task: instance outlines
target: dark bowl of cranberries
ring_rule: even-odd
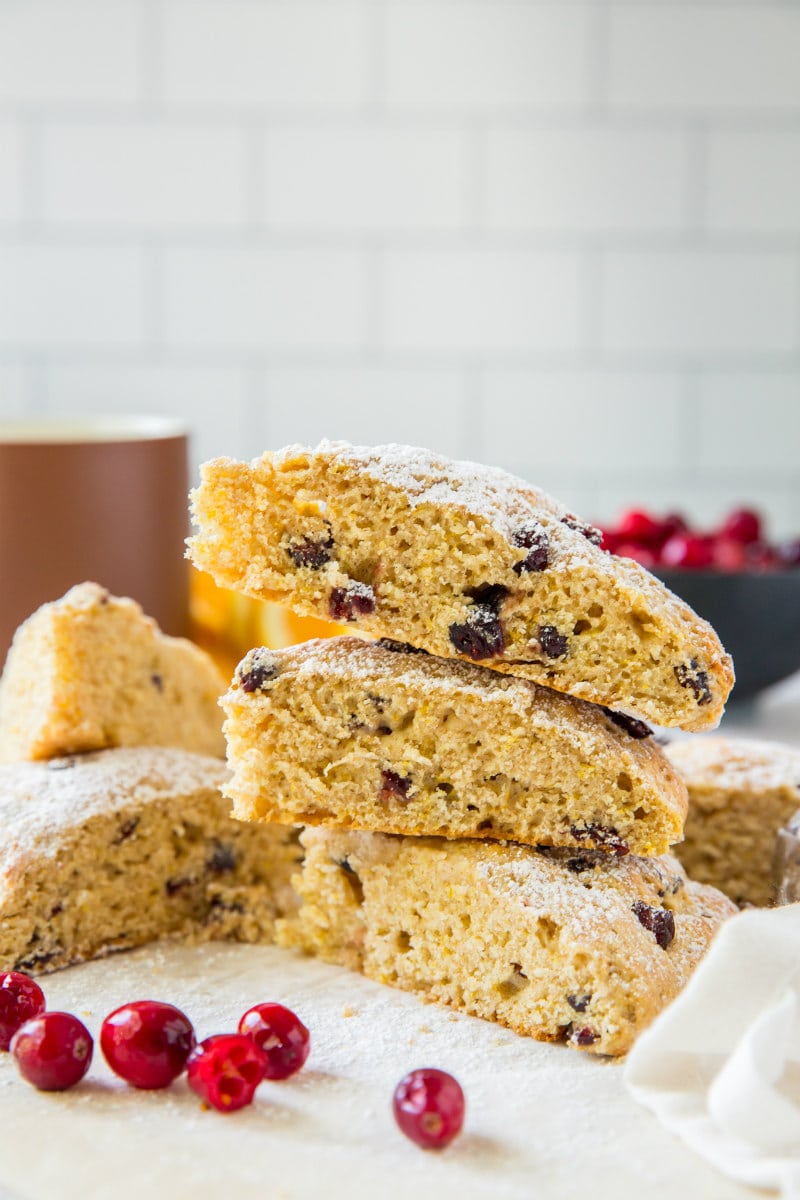
[[[615,527],[604,529],[603,547],[613,553],[634,559],[649,569],[714,627],[734,661],[736,682],[732,698],[738,700],[751,696],[800,669],[800,537],[776,544],[767,540],[762,520],[755,510],[742,508],[731,511],[718,528],[710,533],[692,528],[681,514],[672,513],[660,518],[643,510],[627,510]]]

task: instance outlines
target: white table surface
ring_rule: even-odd
[[[203,948],[154,946],[61,972],[45,979],[49,1005],[76,1011],[96,1035],[103,1015],[125,1000],[150,996],[179,1004],[194,1018],[200,1036],[233,1028],[240,1012],[261,999],[278,999],[296,1008],[311,1030],[313,1049],[306,1069],[292,1081],[262,1086],[255,1106],[231,1116],[202,1111],[182,1080],[166,1093],[139,1093],[116,1082],[97,1053],[90,1078],[73,1093],[41,1095],[18,1079],[8,1056],[0,1056],[0,1195],[6,1200],[189,1200],[364,1200],[424,1197],[500,1200],[640,1200],[653,1196],[691,1200],[739,1200],[761,1194],[732,1183],[706,1166],[625,1093],[620,1064],[518,1037],[498,1027],[433,1006],[340,970],[269,947],[217,945]],[[394,1084],[407,1070],[426,1064],[452,1070],[466,1091],[468,1114],[464,1135],[444,1154],[425,1153],[406,1141],[395,1128],[388,1108]],[[799,675],[753,704],[734,706],[724,719],[722,731],[800,743],[800,679]]]

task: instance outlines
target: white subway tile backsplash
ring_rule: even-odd
[[[77,104],[129,105],[141,98],[142,68],[140,57],[140,6],[133,0],[5,0],[0,5],[0,102],[24,105],[56,105],[68,108]]]
[[[207,128],[173,122],[122,121],[52,123],[45,128],[43,139],[43,216],[48,223],[74,225],[193,228],[200,227],[228,227],[242,222],[245,206],[245,169],[244,136],[238,129],[215,126]]]
[[[23,214],[22,173],[22,136],[20,127],[11,120],[0,120],[0,224],[19,220]]]
[[[329,2],[306,0],[224,0],[163,0],[163,90],[167,105],[221,110],[307,107],[350,108],[360,101],[363,88],[365,48],[362,6],[352,0]]]
[[[610,16],[608,90],[610,105],[628,108],[657,108],[675,111],[720,110],[765,111],[800,111],[800,71],[797,67],[800,43],[800,5],[762,0],[757,3],[721,5],[717,3],[611,3]]]
[[[46,395],[45,408],[48,414],[60,416],[152,414],[180,418],[191,433],[190,459],[193,466],[214,456],[250,457],[258,452],[249,438],[246,371],[242,368],[210,366],[202,368],[169,364],[80,365],[55,363],[47,368],[45,386]]]
[[[15,364],[0,364],[0,418],[5,419],[25,416],[30,406],[30,396],[28,382],[28,373],[23,365]]]
[[[487,187],[487,221],[490,228],[500,230],[566,231],[584,233],[619,231],[638,233],[678,230],[684,224],[688,166],[685,136],[675,131],[610,128],[596,121],[587,127],[558,126],[546,129],[519,127],[490,129],[488,136]]]
[[[800,468],[800,370],[790,371],[704,372],[699,384],[699,437],[703,464],[713,469],[743,472],[756,470],[788,472],[796,482]],[[797,528],[800,533],[800,506],[797,507]]]
[[[296,442],[313,445],[324,437],[368,444],[394,442],[420,444],[456,457],[466,454],[470,431],[464,428],[465,385],[463,373],[449,369],[330,366],[317,368],[274,368],[265,373],[265,398],[260,409],[260,422],[264,444],[275,447]]]
[[[138,250],[130,248],[23,243],[19,244],[0,244],[0,342],[2,346],[46,349],[62,346],[86,346],[101,349],[114,346],[133,346],[142,341],[144,328],[144,278],[142,256]]]
[[[460,351],[464,353],[525,350],[574,351],[580,339],[581,313],[581,263],[578,254],[567,252],[484,250],[388,251],[384,268],[386,345],[395,349]]]
[[[339,124],[320,128],[270,127],[265,137],[263,161],[264,219],[272,229],[344,230],[356,233],[372,231],[445,230],[461,227],[465,218],[467,167],[466,137],[460,130],[432,128],[421,125],[398,127],[381,125],[351,126]]]
[[[800,133],[796,130],[773,130],[762,128],[755,130],[717,130],[709,139],[707,222],[711,230],[769,233],[800,233]],[[798,45],[798,71],[800,71],[800,39]]]
[[[385,57],[385,97],[388,105],[406,109],[461,109],[473,112],[508,108],[571,107],[583,105],[589,95],[588,58],[590,52],[591,4],[523,3],[513,0],[390,0],[387,7]]]
[[[785,535],[800,529],[800,257],[800,4],[792,0],[182,0],[0,0],[0,414],[161,411],[193,425],[195,460],[225,453],[247,458],[271,444],[328,437],[427,444],[452,455],[497,462],[543,485],[588,517],[609,518],[631,503],[683,509],[710,525],[737,501],[762,504]]]
[[[164,260],[164,305],[165,335],[169,344],[201,350],[211,348],[256,352],[269,350],[352,349],[361,343],[365,321],[364,273],[360,255],[351,251],[275,249],[257,247],[215,248],[168,248]]]
[[[788,354],[798,350],[798,273],[791,259],[778,252],[697,251],[683,250],[609,252],[604,265],[602,299],[603,324],[602,343],[604,349],[616,352],[677,354],[690,356]]]
[[[579,473],[595,475],[600,471],[628,473],[633,463],[638,470],[675,471],[682,462],[681,430],[685,384],[678,372],[570,369],[514,369],[498,367],[484,371],[483,396],[483,445],[488,459],[513,469],[532,471],[534,480]]]

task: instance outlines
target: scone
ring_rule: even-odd
[[[165,636],[134,600],[114,597],[95,583],[77,585],[57,601],[43,605],[17,630],[0,682],[0,761],[36,760],[116,746],[161,745],[222,757],[225,751],[217,700],[226,685],[209,656],[189,641]]]
[[[506,844],[451,841],[310,829],[301,834],[307,857],[296,885],[302,900],[298,916],[279,923],[279,940],[421,996],[506,1025],[518,1033],[612,1055],[626,1053],[636,1036],[682,988],[722,922],[737,909],[718,891],[689,881],[677,861],[667,856],[648,859],[594,853],[534,849]]]
[[[676,852],[689,874],[722,890],[740,905],[768,906],[774,900],[772,863],[778,831],[800,807],[800,749],[778,744],[718,737],[674,741],[665,750],[688,785],[690,801],[683,843]]]
[[[400,639],[442,657],[462,657],[617,710],[626,710],[665,726],[701,729],[717,725],[733,681],[732,664],[711,627],[637,563],[600,550],[599,535],[547,495],[497,469],[453,461],[412,447],[385,446],[372,449],[324,441],[315,451],[296,445],[245,464],[222,458],[204,465],[200,487],[192,495],[197,534],[189,541],[190,558],[221,585],[254,597],[278,599],[300,613],[353,623],[367,632]]]
[[[275,917],[287,914],[294,900],[289,879],[300,857],[295,831],[280,827],[242,824],[229,816],[229,805],[220,792],[225,766],[217,759],[166,748],[123,748],[43,762],[0,766],[0,819],[4,832],[0,854],[0,968],[48,972],[64,965],[169,935],[202,940],[225,937],[246,941],[272,941]]]
[[[222,700],[231,777],[226,787],[238,818],[449,837],[508,839],[529,844],[584,846],[622,853],[659,854],[681,838],[686,808],[686,789],[643,723],[519,679],[462,661],[441,659],[394,642],[371,642],[346,637],[313,641],[281,651],[252,650],[238,667],[231,688]]]

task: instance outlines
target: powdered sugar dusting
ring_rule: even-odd
[[[790,746],[766,741],[715,737],[705,737],[675,741],[666,747],[666,754],[691,788],[729,790],[733,792],[760,792],[788,788],[797,790],[800,809],[800,750]]]
[[[411,691],[423,702],[427,698],[451,701],[458,695],[471,695],[479,699],[488,712],[500,706],[502,714],[518,714],[532,731],[546,731],[554,738],[583,742],[587,761],[604,762],[612,779],[620,768],[621,756],[634,760],[643,771],[655,770],[664,805],[671,804],[682,813],[685,808],[685,791],[659,747],[652,739],[634,740],[609,718],[602,708],[523,679],[460,660],[440,658],[429,654],[387,648],[380,643],[347,636],[325,639],[316,639],[279,651],[251,650],[237,669],[232,687],[221,701],[227,711],[242,703],[268,703],[269,684],[263,697],[257,692],[245,696],[239,680],[247,673],[256,655],[268,654],[278,677],[283,672],[291,672],[299,688],[314,690],[317,679],[333,679],[342,685],[357,682],[365,691],[385,689],[391,694],[399,685]]]
[[[0,766],[0,820],[6,832],[0,861],[6,872],[15,859],[34,853],[46,857],[57,856],[61,849],[60,833],[74,830],[92,818],[145,807],[159,799],[171,796],[191,796],[202,790],[220,790],[228,772],[220,760],[174,749],[147,747],[143,748],[120,748],[43,762],[30,762]]]
[[[468,461],[455,461],[422,448],[399,444],[390,444],[373,447],[355,446],[343,441],[323,440],[315,449],[294,445],[276,452],[272,457],[277,467],[302,455],[329,458],[334,471],[338,465],[356,470],[367,478],[404,492],[412,505],[452,506],[487,520],[509,539],[523,525],[537,521],[545,528],[557,551],[552,564],[566,566],[573,560],[582,560],[605,572],[611,570],[611,556],[601,551],[582,534],[562,522],[574,514],[547,493],[500,469]]]
[[[133,996],[149,993],[176,1004],[192,1018],[200,1038],[234,1027],[244,1007],[267,996],[296,1010],[311,1031],[312,1051],[306,1068],[287,1082],[261,1085],[254,1105],[230,1118],[203,1111],[182,1079],[165,1092],[149,1093],[127,1088],[96,1053],[88,1084],[60,1097],[39,1093],[19,1079],[9,1055],[0,1055],[0,1184],[33,1200],[63,1200],[66,1178],[74,1194],[141,1200],[143,1162],[148,1164],[151,1200],[169,1200],[178,1195],[308,1199],[319,1196],[322,1179],[326,1200],[406,1200],[410,1195],[502,1200],[569,1200],[587,1194],[598,1200],[634,1200],[651,1194],[736,1200],[749,1194],[713,1172],[626,1094],[620,1067],[557,1045],[543,1044],[374,983],[338,968],[273,947],[216,944],[200,948],[157,945],[56,973],[47,979],[50,1006],[78,1013],[96,1036],[105,1013]],[[392,1090],[403,1073],[424,1064],[452,1071],[466,1091],[467,1119],[463,1136],[442,1156],[420,1153],[399,1134],[388,1111]],[[30,1154],[45,1130],[48,1153]]]
[[[581,531],[574,514],[550,495],[501,469],[466,461],[456,461],[422,448],[398,444],[369,447],[351,445],[344,441],[321,441],[314,449],[296,444],[251,461],[251,469],[256,470],[264,459],[278,468],[305,459],[326,473],[338,471],[363,474],[366,479],[403,491],[413,506],[424,504],[452,506],[462,511],[466,517],[477,516],[489,521],[508,541],[519,527],[538,522],[546,531],[550,545],[550,570],[566,572],[579,569],[617,581],[630,592],[630,600],[681,630],[681,637],[694,644],[707,664],[726,662],[726,655],[711,627],[665,585],[635,561],[606,553]]]

